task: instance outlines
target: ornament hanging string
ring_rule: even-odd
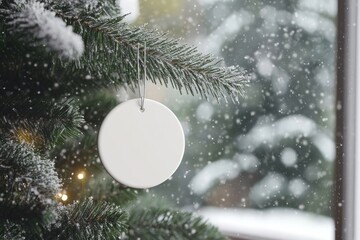
[[[138,86],[140,101],[140,109],[142,112],[145,111],[144,105],[145,99],[145,94],[146,88],[145,84],[147,76],[146,67],[146,41],[144,44],[144,57],[143,61],[144,69],[144,75],[143,80],[141,83],[140,65],[140,45],[138,42],[137,55],[137,64],[138,82]],[[141,87],[142,84],[142,89]]]

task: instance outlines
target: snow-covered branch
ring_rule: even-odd
[[[45,9],[44,4],[34,0],[27,1],[23,0],[19,0],[12,4],[11,7],[0,12],[5,15],[6,23],[11,29],[12,31],[21,35],[20,37],[33,45],[42,45],[51,51],[57,52],[62,57],[70,59],[76,59],[80,57],[84,50],[84,44],[80,35],[74,33],[71,26],[67,26],[63,20],[55,16],[55,13]]]

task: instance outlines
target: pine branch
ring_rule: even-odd
[[[218,61],[209,55],[205,55],[199,54],[195,48],[184,45],[179,45],[179,41],[167,39],[165,34],[143,28],[130,28],[126,23],[122,23],[123,16],[99,20],[88,16],[80,15],[75,17],[57,12],[57,13],[74,25],[76,30],[80,29],[87,48],[78,66],[80,68],[91,68],[93,72],[97,72],[102,76],[113,80],[116,84],[119,80],[134,87],[137,83],[136,78],[136,54],[138,43],[143,44],[146,40],[147,66],[149,79],[155,83],[157,82],[166,86],[170,85],[180,91],[184,90],[188,93],[192,94],[197,93],[205,98],[211,95],[218,98],[228,95],[236,99],[238,94],[242,94],[246,83],[246,76],[237,68],[222,68],[218,67]],[[140,49],[142,57],[145,48]],[[145,63],[141,60],[142,70]]]
[[[191,213],[168,210],[151,209],[149,210],[134,210],[130,212],[129,224],[128,239],[166,240],[177,239],[195,239],[200,240],[204,239],[222,240],[226,239],[216,228],[208,224],[199,217],[194,217]]]
[[[99,0],[64,0],[60,1],[54,0],[46,0],[46,2],[50,5],[64,6],[71,7],[73,13],[77,13],[89,10],[91,10],[97,7],[99,3]],[[110,0],[105,0],[108,1]]]
[[[86,195],[90,196],[97,200],[100,200],[115,203],[115,204],[123,207],[132,201],[137,199],[141,195],[142,191],[125,187],[112,179],[105,170],[101,173],[95,174],[95,176],[88,181],[87,187],[87,191]]]
[[[59,222],[53,226],[52,230],[45,235],[45,239],[68,239],[75,240],[110,239],[119,239],[119,237],[123,235],[127,228],[126,222],[127,220],[127,214],[117,206],[105,202],[97,203],[90,199],[84,200],[86,201],[65,206],[60,210],[61,214],[61,218]]]
[[[41,92],[51,90],[52,95],[60,90],[75,94],[97,88],[122,85],[133,89],[137,86],[136,55],[138,44],[147,43],[147,59],[148,79],[155,83],[170,85],[182,92],[184,91],[193,94],[197,93],[205,98],[212,95],[218,98],[229,95],[234,99],[243,93],[249,77],[237,67],[227,68],[219,67],[219,61],[211,56],[199,54],[195,48],[179,44],[179,41],[168,39],[166,35],[158,32],[140,27],[129,27],[123,20],[124,16],[119,16],[119,11],[114,0],[109,1],[99,0],[96,7],[88,8],[81,8],[81,4],[69,5],[68,1],[44,1],[46,8],[56,12],[57,16],[74,27],[74,31],[78,33],[84,38],[86,49],[82,57],[75,64],[61,60],[55,55],[44,63],[47,67],[40,76],[38,69],[25,66],[28,60],[24,59],[24,65],[18,65],[22,67],[30,68],[31,73],[30,77],[40,81],[44,87]],[[10,68],[14,70],[14,65],[9,64],[3,72],[7,72]],[[4,6],[2,12],[9,13],[8,6]],[[8,74],[10,78],[18,78],[12,72]],[[29,75],[29,71],[24,71],[20,77]],[[50,81],[55,81],[57,85],[55,90],[52,85]],[[31,56],[36,58],[36,51]],[[142,70],[144,64],[141,60]],[[143,53],[143,46],[140,51]],[[13,54],[7,52],[6,55]],[[79,0],[74,2],[83,2]]]
[[[24,238],[24,232],[21,227],[21,225],[6,220],[5,222],[0,225],[0,239],[23,240]]]
[[[80,128],[83,122],[83,118],[79,111],[79,109],[72,100],[66,100],[58,102],[46,102],[42,100],[32,99],[20,99],[6,98],[0,105],[0,115],[5,117],[0,120],[0,125],[2,129],[0,132],[20,142],[25,142],[39,150],[53,146],[57,143],[64,142],[66,139],[77,136],[81,133]]]
[[[109,16],[120,13],[121,9],[119,7],[118,0],[64,0],[60,1],[54,0],[41,0],[46,3],[48,7],[49,5],[51,9],[66,9],[67,12],[71,12],[72,15],[76,15],[84,13],[97,13],[100,17],[99,13]]]
[[[84,113],[84,118],[86,122],[98,127],[99,127],[101,123],[106,116],[115,106],[119,104],[118,100],[115,96],[115,92],[105,91],[98,91],[97,93],[85,96],[81,99],[80,109],[82,109]]]
[[[10,3],[5,4],[7,8],[0,9],[0,13],[6,22],[6,25],[24,41],[30,44],[41,46],[45,46],[48,50],[56,52],[62,57],[70,59],[76,59],[80,57],[84,50],[84,45],[80,36],[72,31],[72,27],[66,25],[63,20],[55,16],[55,14],[45,8],[45,4],[35,0],[19,0],[17,1],[9,1]]]
[[[142,55],[144,50],[143,45],[146,41],[147,49],[147,61],[148,77],[152,82],[174,87],[180,91],[185,91],[192,94],[197,93],[206,98],[210,95],[220,98],[228,95],[235,99],[242,93],[247,82],[247,76],[237,67],[230,68],[218,67],[220,61],[209,55],[202,55],[193,47],[182,45],[176,40],[169,39],[166,34],[140,27],[129,27],[127,23],[123,23],[124,16],[110,16],[98,9],[90,12],[75,14],[66,7],[57,8],[53,8],[57,15],[73,26],[75,31],[82,35],[86,48],[84,54],[76,66],[68,63],[58,62],[59,66],[75,72],[81,69],[91,73],[93,80],[102,81],[108,78],[110,83],[117,84],[127,84],[133,88],[137,85],[136,76],[136,55],[138,44],[142,46],[140,50]],[[141,60],[142,69],[145,64]]]
[[[39,214],[47,208],[54,205],[53,199],[59,191],[60,186],[60,181],[54,167],[54,162],[48,159],[45,159],[35,153],[26,145],[17,143],[9,139],[1,137],[0,140],[0,176],[0,189],[2,200],[0,203],[1,210],[0,215],[10,219],[22,219],[29,214],[33,217],[37,214]]]

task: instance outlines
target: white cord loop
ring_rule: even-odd
[[[138,44],[137,53],[137,64],[138,82],[138,86],[140,101],[140,109],[142,112],[145,111],[144,105],[145,99],[145,92],[146,88],[145,84],[147,76],[146,67],[146,41],[144,44],[144,57],[143,61],[144,65],[144,75],[143,80],[141,83],[140,65],[140,44]],[[143,86],[141,89],[141,85]]]

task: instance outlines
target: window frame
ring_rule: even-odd
[[[356,147],[360,147],[356,142],[357,138],[356,132],[358,128],[356,118],[356,109],[360,104],[356,104],[357,96],[356,97],[357,57],[357,16],[358,9],[356,0],[338,0],[337,31],[337,61],[336,114],[336,133],[335,137],[336,143],[336,159],[334,173],[335,180],[334,183],[334,206],[335,240],[355,240],[355,202],[356,165],[357,152]]]

